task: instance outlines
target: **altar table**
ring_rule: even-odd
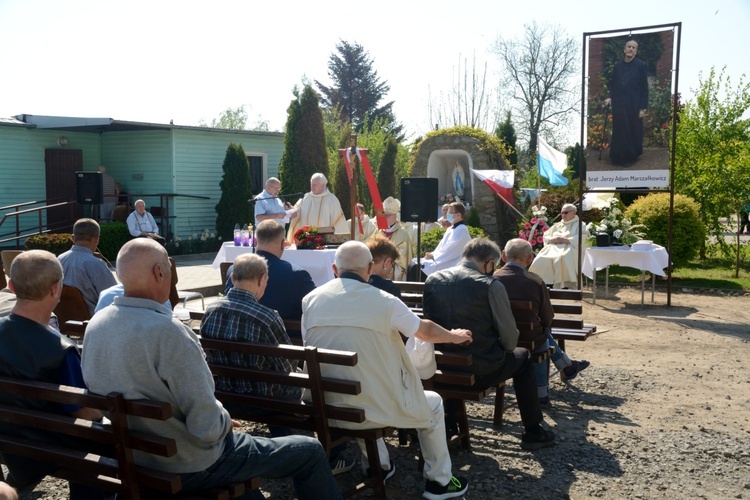
[[[296,264],[309,272],[316,286],[320,286],[331,280],[335,277],[331,266],[334,262],[335,250],[331,249],[317,250],[299,250],[286,247],[280,259]],[[237,256],[247,253],[252,253],[252,247],[238,246],[234,246],[233,242],[225,242],[217,254],[212,265],[215,269],[219,269],[222,262],[234,262]]]
[[[625,246],[601,247],[587,247],[582,268],[582,273],[593,280],[592,290],[593,294],[593,303],[596,303],[596,270],[606,269],[605,280],[605,298],[608,293],[608,274],[609,266],[613,264],[634,268],[642,271],[642,287],[641,305],[644,305],[645,285],[645,272],[649,271],[652,275],[652,304],[654,300],[655,275],[665,276],[663,269],[669,266],[669,257],[665,248],[658,245],[653,245],[653,249],[649,251],[637,251]]]

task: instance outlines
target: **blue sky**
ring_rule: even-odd
[[[159,0],[95,1],[0,0],[0,58],[4,72],[0,84],[0,117],[29,114],[116,118],[120,120],[197,125],[201,119],[209,122],[227,108],[245,105],[252,119],[268,120],[272,130],[282,130],[293,88],[305,78],[327,81],[327,61],[339,38],[362,44],[371,56],[378,74],[390,84],[395,113],[412,136],[429,131],[428,91],[435,95],[450,89],[453,69],[460,58],[476,56],[478,62],[489,61],[489,79],[497,80],[495,57],[488,51],[498,36],[517,37],[528,22],[559,24],[580,44],[584,32],[683,22],[680,90],[687,99],[698,84],[698,73],[726,65],[735,83],[744,72],[750,74],[750,1],[634,0],[628,2],[558,1],[511,2],[498,0],[345,2],[325,0],[313,2],[284,1],[268,2],[216,0],[209,2]]]

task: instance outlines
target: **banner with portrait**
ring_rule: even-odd
[[[663,188],[669,186],[670,156],[673,120],[671,112],[674,88],[676,33],[674,28],[666,30],[629,29],[601,34],[589,34],[587,49],[587,83],[585,124],[586,148],[586,182],[588,187],[643,188]]]

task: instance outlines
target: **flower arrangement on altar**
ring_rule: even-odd
[[[631,220],[625,217],[621,208],[619,199],[612,197],[607,200],[608,205],[603,208],[604,217],[598,224],[592,223],[588,224],[588,229],[591,236],[588,243],[596,245],[596,234],[609,234],[611,242],[618,243],[629,245],[643,238],[645,234],[639,230],[647,227],[641,224],[633,224]]]
[[[460,201],[459,197],[451,193],[446,193],[439,198],[439,204],[440,206],[458,201]]]
[[[539,207],[535,205],[532,208],[532,216],[529,221],[524,222],[518,233],[519,238],[527,241],[532,245],[532,249],[536,254],[544,245],[543,234],[550,229],[546,220],[547,218],[547,208],[544,206]]]
[[[303,227],[294,232],[294,239],[297,249],[311,249],[316,250],[325,248],[323,238],[319,235],[316,227],[308,226],[303,226]]]

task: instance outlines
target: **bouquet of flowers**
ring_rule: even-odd
[[[316,227],[308,226],[303,226],[294,233],[294,239],[297,249],[325,249],[323,237],[318,235],[318,231]]]
[[[639,224],[633,224],[631,220],[625,217],[620,207],[620,200],[613,197],[607,200],[608,206],[602,209],[605,215],[599,224],[591,223],[588,227],[591,237],[589,241],[591,245],[595,245],[596,241],[596,234],[609,234],[611,242],[620,242],[626,245],[631,244],[643,238],[645,234],[638,229],[645,229],[646,226]]]
[[[532,216],[530,220],[523,223],[523,226],[518,230],[518,238],[528,241],[531,245],[535,253],[539,251],[544,245],[543,234],[550,229],[546,221],[547,217],[547,208],[544,206],[539,207],[535,205],[532,208]]]
[[[461,200],[456,195],[449,193],[446,194],[442,195],[439,199],[439,205],[443,206],[441,205],[452,203]]]

